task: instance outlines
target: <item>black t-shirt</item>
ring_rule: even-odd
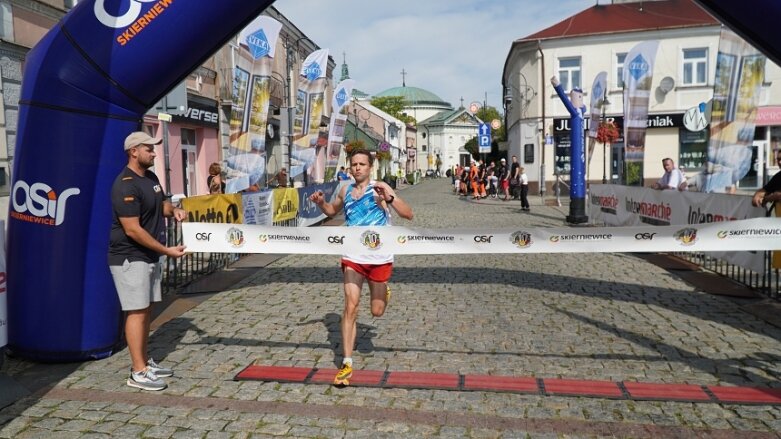
[[[147,170],[142,178],[130,169],[125,167],[122,173],[117,177],[112,186],[111,195],[113,214],[108,256],[109,266],[122,265],[126,259],[131,262],[140,261],[151,263],[157,262],[161,255],[155,251],[143,246],[130,238],[126,235],[119,220],[120,217],[138,217],[141,227],[163,244],[166,243],[165,221],[163,215],[164,194],[157,176],[152,172]]]
[[[781,172],[777,172],[771,179],[763,188],[767,194],[770,194],[777,191],[781,190]]]
[[[511,167],[510,178],[514,178],[516,177],[516,173],[520,166],[520,164],[518,163],[512,163]],[[518,174],[518,176],[519,178],[520,174]]]

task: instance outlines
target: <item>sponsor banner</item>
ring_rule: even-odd
[[[687,225],[698,226],[703,224],[729,222],[765,216],[765,209],[751,205],[751,197],[725,194],[708,194],[696,192],[660,191],[647,188],[640,188],[612,185],[596,185],[591,185],[589,204],[589,216],[596,221],[615,226],[666,225]],[[730,252],[713,253],[712,256],[757,272],[762,272],[764,265],[763,254],[759,252]]]
[[[651,89],[655,58],[658,46],[658,41],[646,41],[638,44],[630,50],[625,59],[623,78],[626,85],[624,92],[624,111],[625,119],[624,127],[625,161],[627,165],[627,183],[632,186],[642,186],[643,166],[648,109],[650,101]]]
[[[607,73],[603,71],[596,76],[592,85],[590,104],[590,117],[587,126],[588,130],[589,142],[587,154],[587,163],[589,166],[593,155],[600,119],[600,113],[602,112],[607,90]]]
[[[310,201],[309,197],[317,191],[323,191],[326,202],[332,202],[334,198],[338,193],[338,190],[343,184],[335,182],[329,182],[329,183],[313,185],[298,189],[300,202],[298,214],[298,219],[297,226],[302,227],[311,226],[325,219],[326,217],[317,205]]]
[[[244,222],[243,214],[242,199],[241,194],[216,194],[214,195],[205,195],[185,198],[181,200],[182,208],[186,210],[188,215],[188,222],[213,223],[226,223],[239,224]]]
[[[5,228],[4,221],[0,221],[0,349],[7,344],[7,330],[8,326],[7,319],[6,279],[5,248],[4,235],[5,237]]]
[[[245,224],[263,225],[267,226],[272,224],[272,215],[273,191],[267,191],[243,193],[242,198],[243,212]]]
[[[259,16],[240,32],[238,40],[239,47],[235,54],[235,64],[229,67],[233,70],[231,105],[229,125],[229,147],[225,156],[226,186],[226,193],[235,193],[265,180],[266,166],[266,138],[272,64],[281,23],[267,16]]]
[[[715,251],[727,247],[737,250],[766,250],[781,249],[781,226],[775,218],[762,218],[696,225],[649,226],[626,228],[619,227],[575,228],[530,228],[483,230],[479,229],[423,229],[391,226],[381,227],[275,227],[244,225],[183,223],[182,227],[184,243],[190,252],[341,254],[372,254],[380,251],[384,254],[525,253],[577,253]]]
[[[273,189],[272,204],[272,222],[280,222],[295,219],[298,214],[299,208],[299,193],[297,189],[291,188],[278,188]]]
[[[729,193],[734,185],[749,172],[752,161],[752,151],[750,147],[754,138],[755,122],[764,76],[766,58],[747,42],[726,28],[722,28],[718,55],[711,112],[710,139],[703,192]]]
[[[294,145],[292,151],[292,164],[289,170],[289,174],[296,182],[304,183],[304,172],[308,175],[308,182],[322,182],[324,178],[325,166],[325,152],[328,140],[328,134],[327,127],[320,127],[324,106],[328,49],[321,49],[311,53],[303,62],[300,72],[298,89],[296,94],[295,109],[295,116],[293,122]]]
[[[327,145],[327,153],[326,157],[324,181],[329,181],[335,178],[344,142],[344,134],[347,121],[346,106],[352,95],[352,91],[356,82],[351,79],[345,79],[336,86],[334,95],[332,101],[332,110]]]

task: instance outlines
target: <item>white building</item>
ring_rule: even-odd
[[[464,164],[469,162],[470,156],[464,147],[467,141],[476,136],[479,123],[476,117],[462,107],[454,109],[451,104],[444,101],[434,93],[417,87],[394,87],[375,95],[376,97],[393,96],[402,96],[406,101],[405,112],[417,121],[417,143],[420,156],[417,162],[418,169],[423,171],[436,170],[436,160],[438,155],[442,163],[441,168],[442,173],[460,163]]]
[[[703,170],[708,129],[696,132],[690,131],[682,125],[683,115],[687,110],[712,98],[721,29],[721,24],[691,0],[645,1],[641,2],[614,2],[608,5],[595,5],[552,26],[513,42],[506,60],[502,80],[505,91],[505,104],[509,155],[517,155],[529,175],[531,190],[537,192],[543,179],[549,192],[557,171],[568,177],[569,114],[553,89],[549,79],[556,74],[566,91],[578,86],[584,90],[584,103],[588,106],[593,79],[601,70],[608,73],[606,118],[623,119],[623,64],[626,53],[640,41],[659,40],[652,82],[643,176],[646,185],[652,184],[663,174],[661,158],[670,157],[691,175]],[[766,65],[754,144],[756,163],[749,175],[740,182],[741,189],[752,189],[763,183],[763,168],[770,166],[769,174],[775,173],[772,151],[778,148],[781,135],[781,107],[771,104],[781,102],[781,68],[769,61]],[[608,181],[619,182],[621,177],[623,143],[614,143],[610,149],[596,143],[588,169],[588,181],[601,182],[604,174]]]

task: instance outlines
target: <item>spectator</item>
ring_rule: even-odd
[[[345,170],[344,166],[341,166],[337,174],[337,180],[340,181],[350,180],[350,177]]]
[[[664,158],[662,162],[665,172],[663,176],[653,185],[653,188],[659,190],[678,190],[683,191],[687,189],[687,183],[685,175],[677,168],[676,168],[672,159],[670,158]]]
[[[209,194],[224,194],[225,192],[226,183],[223,181],[221,173],[221,167],[219,163],[215,162],[209,166],[209,175],[207,178],[207,185],[209,189]]]
[[[764,187],[755,192],[752,199],[752,205],[759,207],[765,207],[766,204],[770,202],[775,202],[781,199],[781,172],[777,172]],[[781,150],[776,150],[775,157],[778,165],[781,166]]]
[[[266,183],[269,185],[275,185],[275,187],[284,188],[288,187],[288,176],[285,166],[281,170]]]

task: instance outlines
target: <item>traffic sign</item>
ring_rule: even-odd
[[[479,153],[490,153],[491,143],[491,130],[489,124],[485,123],[480,123],[478,130],[478,139]]]

